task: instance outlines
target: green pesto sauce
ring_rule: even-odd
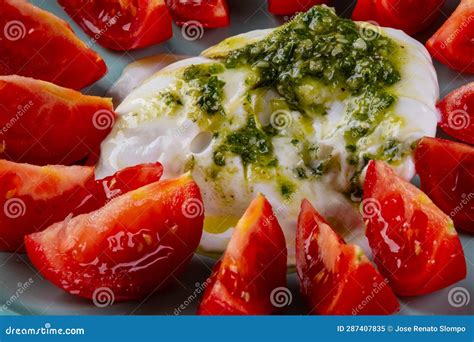
[[[288,199],[290,199],[293,194],[295,193],[296,189],[296,184],[286,179],[280,179],[278,183],[280,191],[281,194],[283,198]]]
[[[353,21],[339,18],[332,9],[324,6],[315,6],[307,12],[298,15],[290,22],[278,29],[266,39],[231,52],[224,60],[224,64],[229,68],[251,65],[254,70],[258,71],[260,77],[255,86],[259,87],[272,86],[294,107],[301,110],[300,105],[302,100],[295,91],[302,82],[303,78],[310,77],[320,80],[325,84],[349,90],[353,92],[362,94],[371,89],[396,83],[401,78],[390,58],[394,51],[394,45],[391,40],[374,32],[375,38],[370,40],[364,40],[361,31]],[[369,96],[376,95],[373,90]]]
[[[169,108],[174,109],[178,107],[183,105],[183,103],[178,93],[173,91],[164,91],[158,94],[158,98],[164,102],[166,106],[171,107]]]
[[[254,118],[250,117],[246,125],[238,130],[230,133],[226,137],[224,143],[219,146],[214,152],[213,159],[215,164],[219,166],[225,166],[225,152],[231,152],[240,156],[244,166],[248,166],[250,164],[257,164],[260,166],[269,167],[273,167],[277,165],[277,161],[274,156],[273,151],[273,147],[270,134],[264,133],[266,132],[258,127]]]
[[[198,91],[196,104],[201,110],[204,113],[211,116],[216,114],[225,115],[225,113],[222,105],[223,89],[225,82],[219,79],[217,75],[224,71],[224,67],[220,64],[205,65],[193,65],[185,69],[183,75],[183,80],[190,82],[194,82]]]

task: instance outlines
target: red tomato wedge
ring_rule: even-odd
[[[57,286],[72,294],[98,301],[101,292],[107,291],[114,301],[122,301],[139,299],[166,285],[174,277],[178,276],[189,261],[197,248],[202,234],[204,213],[200,191],[196,183],[187,174],[177,178],[153,183],[129,192],[112,200],[99,210],[54,224],[45,230],[26,236],[25,242],[29,258],[43,276]]]
[[[37,166],[26,164],[20,164],[0,159],[0,204],[3,209],[0,213],[0,251],[9,251],[24,252],[23,245],[24,236],[35,232],[42,231],[52,224],[63,220],[67,217],[71,217],[98,209],[112,199],[129,191],[159,180],[163,171],[161,164],[144,164],[124,169],[109,177],[99,180],[94,180],[94,168],[85,166]]]
[[[461,244],[451,219],[446,215],[420,190],[410,183],[397,176],[391,168],[386,163],[379,161],[370,161],[368,167],[365,180],[363,201],[361,207],[367,227],[366,234],[373,252],[374,260],[382,274],[387,278],[394,292],[402,296],[412,296],[426,294],[444,288],[466,277],[466,264]]]
[[[165,41],[172,37],[172,21],[164,0],[58,0],[59,3],[69,15],[91,38],[92,43],[96,42],[109,49],[121,51],[136,49],[145,47]]]
[[[426,46],[432,57],[451,68],[461,72],[470,73],[474,73],[474,0],[462,0],[460,4],[453,13],[433,36],[427,41]]]
[[[176,24],[180,26],[185,25],[196,26],[200,26],[208,28],[215,28],[228,26],[230,22],[229,13],[229,8],[226,0],[166,0],[166,3]]]
[[[87,156],[90,152],[98,149],[102,141],[110,131],[115,121],[115,114],[112,107],[111,99],[84,95],[74,90],[63,88],[47,82],[19,76],[0,76],[0,97],[2,101],[0,107],[0,145],[0,158],[40,165],[53,164],[71,164]]]
[[[0,75],[8,75],[15,74],[48,81],[64,87],[75,89],[80,89],[93,83],[102,77],[108,71],[105,63],[99,55],[91,49],[75,35],[70,27],[66,22],[50,13],[36,7],[23,0],[0,0]]]
[[[394,313],[399,310],[399,304],[388,283],[373,266],[359,247],[355,245],[348,245],[329,225],[307,200],[303,200],[298,221],[296,244],[296,263],[301,291],[310,308],[310,313],[328,315],[382,315]]]
[[[375,21],[378,25],[390,27],[403,30],[408,34],[412,35],[425,29],[438,17],[440,11],[446,0],[358,0],[352,16],[352,20],[363,21]]]
[[[443,100],[439,102],[437,106],[441,113],[442,119],[439,125],[444,131],[453,137],[467,143],[474,145],[474,81],[460,88],[455,90],[446,96]]]
[[[330,1],[328,0],[290,0],[292,1],[284,0],[268,0],[268,9],[270,13],[277,15],[289,15],[293,14],[297,12],[304,12],[308,10],[315,5],[326,4]]]
[[[419,142],[415,152],[416,170],[420,177],[422,190],[432,199],[435,204],[452,218],[455,224],[456,228],[464,230],[468,232],[474,233],[474,148],[470,146],[463,144],[445,140],[426,137]]]
[[[263,195],[259,195],[252,202],[238,223],[222,259],[216,264],[205,291],[198,310],[198,315],[257,315],[270,314],[275,311],[280,304],[279,296],[291,296],[286,287],[287,257],[287,250],[283,233],[270,204]]]

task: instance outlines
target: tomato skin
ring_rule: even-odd
[[[474,145],[474,81],[453,91],[437,104],[437,106],[441,113],[442,119],[439,125],[444,131],[453,137],[469,144]]]
[[[24,252],[23,236],[45,229],[52,224],[63,220],[67,217],[71,217],[96,210],[115,197],[160,179],[163,169],[160,163],[143,164],[121,170],[114,175],[95,181],[93,167],[79,166],[64,166],[54,165],[41,167],[27,164],[20,164],[0,159],[0,204],[3,209],[0,213],[0,251],[19,252]]]
[[[99,210],[54,224],[44,231],[26,236],[25,243],[30,260],[43,276],[57,286],[72,294],[89,299],[95,299],[95,291],[104,287],[112,290],[114,301],[122,301],[140,299],[154,291],[167,285],[174,277],[179,275],[188,263],[198,246],[202,233],[204,213],[200,191],[196,183],[187,174],[177,178],[153,183],[129,192],[112,200]],[[186,206],[202,203],[197,212]]]
[[[58,3],[63,7],[66,12],[91,38],[91,42],[97,42],[103,46],[112,50],[123,51],[147,47],[167,40],[172,37],[172,22],[171,17],[165,5],[165,0],[128,0],[122,1],[100,0],[58,0]]]
[[[381,26],[385,26],[403,30],[408,34],[412,35],[425,29],[438,17],[440,11],[446,0],[358,0],[352,16],[352,20],[363,21],[374,21]]]
[[[366,234],[374,256],[374,260],[383,276],[388,278],[395,293],[402,296],[412,296],[426,294],[439,290],[465,278],[466,274],[466,264],[461,244],[451,219],[446,215],[420,190],[410,183],[397,176],[388,165],[380,161],[370,161],[367,169],[364,187],[364,199],[362,203],[367,230]]]
[[[297,12],[304,12],[308,10],[312,7],[316,5],[326,4],[329,3],[329,0],[299,0],[295,1],[281,0],[268,0],[268,9],[270,13],[277,15],[291,15]]]
[[[50,13],[42,10],[30,4],[24,0],[0,0],[0,26],[2,34],[0,38],[0,75],[7,75],[16,74],[52,82],[61,86],[76,89],[81,89],[93,83],[102,77],[108,71],[105,63],[99,55],[91,49],[75,35],[70,27],[66,22]]]
[[[100,144],[110,131],[115,119],[111,99],[84,95],[71,89],[63,88],[47,82],[19,76],[0,76],[0,97],[2,101],[0,108],[0,122],[3,147],[0,151],[0,158],[39,165],[54,164],[71,164],[87,156],[90,152],[99,148]]]
[[[456,228],[461,229],[467,232],[474,233],[474,175],[471,170],[474,170],[474,147],[451,141],[426,137],[419,142],[415,152],[415,163],[417,172],[420,177],[422,190],[431,198],[436,205],[452,218],[455,224]]]
[[[191,21],[198,21],[203,27],[210,28],[227,27],[230,23],[229,12],[229,8],[226,0],[197,0],[199,1],[191,0],[186,1],[180,0],[166,0],[166,3],[174,20],[179,27]]]
[[[474,73],[474,55],[473,51],[474,29],[474,20],[470,20],[474,15],[474,2],[471,0],[462,0],[460,4],[453,13],[432,37],[427,41],[426,46],[432,57],[436,59],[440,62],[455,70],[466,73]]]
[[[215,266],[205,291],[198,310],[198,315],[259,315],[270,314],[276,310],[271,301],[271,292],[277,288],[286,286],[287,252],[284,235],[269,202],[260,194],[252,202],[238,223],[222,259]]]
[[[312,314],[335,315],[384,315],[393,313],[399,310],[399,304],[388,283],[373,266],[358,246],[346,244],[342,238],[335,232],[307,200],[303,200],[298,221],[296,244],[296,263],[301,292],[307,303]]]

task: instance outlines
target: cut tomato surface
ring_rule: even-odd
[[[466,264],[462,247],[452,220],[445,214],[420,190],[410,183],[397,176],[389,165],[380,161],[369,161],[364,187],[364,197],[361,207],[367,227],[366,234],[373,252],[374,260],[382,274],[388,279],[391,286],[398,295],[409,296],[426,294],[444,288],[466,277]]]
[[[436,205],[452,218],[455,224],[456,228],[464,230],[468,232],[474,233],[474,148],[470,146],[463,144],[445,140],[426,137],[419,142],[415,152],[416,170],[420,177],[422,190],[431,198]]]
[[[107,48],[120,51],[136,49],[145,47],[165,41],[172,37],[172,21],[164,0],[123,0],[119,1],[111,0],[57,0],[60,4],[69,15],[91,38],[91,42],[97,42]]]
[[[112,200],[99,210],[54,224],[42,232],[32,234],[24,238],[29,258],[43,276],[57,286],[72,294],[95,300],[102,289],[107,289],[115,301],[121,301],[139,299],[164,286],[174,277],[178,276],[191,258],[198,246],[202,234],[204,213],[200,191],[196,183],[187,174],[177,178],[153,183],[129,192]]]
[[[199,315],[247,315],[270,314],[278,308],[273,303],[279,303],[279,296],[292,295],[284,292],[289,291],[286,287],[287,253],[284,235],[270,204],[263,195],[259,195],[252,202],[237,225],[223,257],[217,264],[209,280],[198,310]]]
[[[474,145],[474,82],[473,82],[451,92],[443,100],[439,102],[437,106],[441,113],[442,119],[439,125],[444,131],[453,137],[467,143]]]
[[[352,20],[363,21],[375,21],[378,25],[400,29],[411,35],[421,31],[428,27],[438,16],[440,12],[440,8],[444,5],[445,0],[358,0],[352,16]]]
[[[293,14],[297,12],[304,12],[308,10],[312,7],[316,5],[325,4],[329,3],[329,0],[294,0],[290,1],[286,0],[268,0],[268,9],[270,13],[278,15],[289,15]]]
[[[0,213],[0,251],[24,252],[23,240],[25,235],[44,230],[52,224],[77,215],[98,209],[113,198],[145,185],[160,180],[163,170],[160,163],[144,164],[124,169],[109,177],[99,180],[94,180],[94,168],[83,166],[36,166],[28,164],[20,164],[0,159],[0,204],[3,209]]]
[[[0,27],[2,34],[0,38],[0,75],[8,75],[15,74],[48,81],[64,87],[75,89],[80,89],[93,83],[102,77],[107,72],[107,67],[101,57],[77,37],[66,22],[50,13],[42,10],[30,4],[24,0],[0,0]]]
[[[461,72],[470,73],[474,73],[474,20],[472,20],[474,13],[474,0],[462,0],[460,4],[453,13],[432,37],[427,41],[426,46],[432,57],[451,68]]]
[[[84,95],[71,89],[63,88],[47,82],[19,76],[0,76],[0,97],[2,101],[0,108],[0,124],[3,128],[0,132],[0,158],[39,165],[54,164],[70,164],[80,160],[99,148],[100,144],[110,131],[115,120],[111,99]]]
[[[226,0],[166,0],[166,3],[176,24],[180,26],[185,25],[196,25],[208,28],[215,28],[228,26],[230,22],[229,13],[229,8]]]
[[[336,315],[382,315],[394,313],[399,310],[399,303],[389,285],[388,280],[383,278],[367,258],[361,249],[355,245],[348,245],[329,225],[307,200],[303,200],[298,221],[296,244],[296,263],[301,292],[309,306],[311,314]]]

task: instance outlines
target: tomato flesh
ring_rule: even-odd
[[[420,190],[410,183],[397,176],[389,165],[380,161],[370,161],[367,171],[364,186],[364,199],[361,205],[367,227],[366,234],[374,256],[374,260],[382,274],[389,280],[392,287],[396,293],[402,296],[412,296],[430,293],[448,286],[466,277],[466,264],[461,244],[451,219],[445,214]]]
[[[54,164],[71,164],[85,158],[90,152],[99,148],[100,144],[110,131],[115,120],[111,99],[84,95],[71,89],[63,88],[47,82],[19,76],[0,76],[0,97],[2,101],[0,108],[0,124],[2,128],[0,142],[0,158],[39,165]]]
[[[252,202],[243,216],[238,223],[221,261],[217,263],[209,280],[198,310],[198,315],[247,315],[270,314],[277,309],[272,303],[272,292],[280,290],[286,286],[287,254],[285,239],[283,233],[270,204],[263,195],[259,195]]]
[[[449,94],[441,101],[437,105],[437,106],[441,113],[442,119],[439,125],[444,131],[453,137],[467,143],[474,145],[474,82],[472,82],[455,90]]]
[[[226,0],[166,0],[166,3],[176,24],[180,26],[196,22],[203,27],[210,28],[215,28],[228,26],[230,22],[229,13],[229,8]]]
[[[408,34],[412,35],[425,29],[438,17],[440,8],[444,5],[445,0],[358,0],[352,16],[352,20],[363,21],[375,21],[378,25],[390,27],[403,30]]]
[[[394,313],[399,310],[399,304],[388,283],[373,266],[359,247],[355,245],[347,245],[344,241],[329,225],[307,200],[303,200],[298,221],[296,243],[296,263],[301,292],[307,303],[312,314],[335,315],[381,315]]]
[[[163,170],[160,163],[144,164],[124,169],[109,177],[99,180],[94,180],[94,167],[80,166],[37,166],[26,164],[20,164],[0,159],[0,205],[4,210],[0,211],[0,251],[24,252],[23,236],[46,229],[51,224],[62,220],[98,209],[113,198],[142,186],[160,180]]]
[[[91,38],[92,43],[97,42],[107,48],[119,51],[131,50],[145,47],[162,42],[172,37],[172,23],[170,15],[163,0],[123,0],[119,1],[111,0],[58,0],[59,3],[69,15]]]
[[[30,4],[24,0],[0,0],[0,27],[2,35],[0,35],[0,75],[10,75],[15,74],[48,81],[64,87],[75,89],[80,89],[93,83],[102,77],[106,73],[107,68],[102,58],[77,37],[66,22],[59,18]]]
[[[326,4],[330,1],[328,0],[297,0],[293,1],[281,0],[268,0],[268,9],[270,13],[277,15],[289,15],[293,14],[297,12],[304,12],[308,10],[315,5]]]
[[[458,7],[433,36],[427,41],[426,46],[432,57],[451,68],[458,71],[468,73],[474,73],[474,20],[471,19],[474,15],[474,2],[471,0],[462,0]]]
[[[416,170],[420,177],[422,190],[431,198],[436,205],[452,218],[455,224],[456,228],[469,232],[474,233],[474,172],[474,148],[470,146],[463,144],[445,140],[426,137],[419,142],[415,152]]]
[[[139,299],[163,287],[182,272],[197,248],[202,234],[204,212],[201,195],[198,187],[188,174],[177,178],[153,183],[129,192],[112,200],[99,210],[56,223],[43,231],[26,236],[25,243],[29,258],[43,276],[57,286],[74,295],[95,300],[99,289],[107,288],[112,293],[114,301],[122,301]],[[199,205],[198,211],[187,207],[192,205]]]

